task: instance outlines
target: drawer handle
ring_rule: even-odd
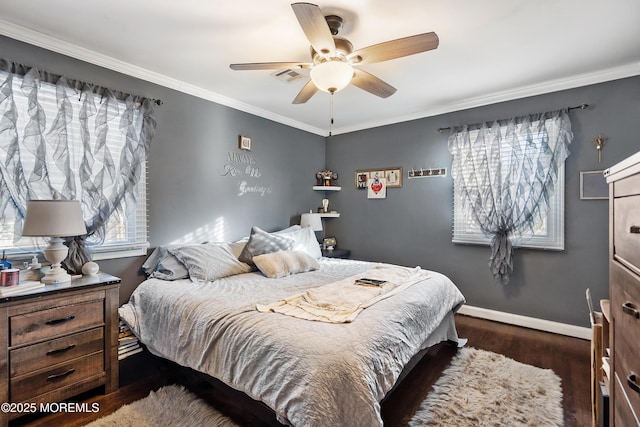
[[[68,346],[69,347],[53,350],[51,350],[46,353],[47,356],[55,355],[57,354],[64,353],[76,347],[75,343]]]
[[[640,312],[634,307],[633,303],[632,303],[628,301],[622,304],[622,308],[623,312],[634,317],[639,320],[640,316]]]
[[[70,321],[74,319],[76,317],[73,315],[71,315],[64,318],[56,319],[45,322],[48,325],[56,325]]]
[[[627,376],[627,382],[630,388],[635,391],[635,392],[640,393],[640,386],[637,381],[637,378],[635,374],[632,373]]]
[[[60,379],[65,377],[75,372],[75,370],[76,369],[72,368],[67,371],[63,373],[58,374],[54,374],[47,377],[47,381],[52,381]]]
[[[631,226],[629,232],[635,234],[640,234],[640,226]]]

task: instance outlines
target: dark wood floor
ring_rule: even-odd
[[[468,346],[500,353],[515,360],[543,368],[552,369],[562,380],[565,427],[580,427],[590,425],[590,343],[584,340],[458,315],[456,320],[459,336],[468,339]],[[96,391],[87,393],[70,401],[100,404],[98,413],[78,414],[59,414],[25,417],[13,421],[9,426],[80,426],[111,413],[122,405],[145,397],[150,391],[171,383],[182,383],[225,413],[246,425],[277,425],[270,411],[238,392],[220,391],[226,386],[213,382],[204,383],[200,377],[185,372],[148,355],[134,355],[121,363],[121,387],[114,393],[103,395]],[[429,392],[430,388],[455,352],[453,346],[441,346],[425,355],[410,374],[382,403],[382,414],[386,426],[404,426]]]

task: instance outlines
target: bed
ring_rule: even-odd
[[[271,408],[281,423],[296,426],[356,425],[381,427],[380,402],[393,387],[408,362],[420,351],[443,341],[457,341],[453,315],[464,301],[462,294],[448,278],[438,272],[376,263],[320,257],[313,231],[294,227],[278,233],[267,233],[254,226],[250,237],[241,242],[162,247],[155,250],[145,264],[151,276],[136,288],[129,301],[119,309],[120,315],[151,353],[216,378]],[[412,276],[413,282],[390,294],[377,296],[372,304],[367,304],[345,317],[309,320],[299,316],[274,312],[284,302],[316,290],[334,287],[340,283],[350,290],[360,287],[350,282],[359,277],[376,278],[391,271],[400,271]]]

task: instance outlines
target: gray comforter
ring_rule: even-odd
[[[120,315],[152,353],[217,378],[272,408],[281,422],[296,426],[382,426],[380,402],[395,383],[407,362],[422,349],[444,340],[457,340],[452,314],[464,301],[462,294],[448,278],[436,272],[429,272],[429,278],[367,308],[351,323],[337,324],[305,320],[274,313],[261,313],[256,310],[256,304],[268,304],[301,292],[372,268],[375,264],[356,261],[321,259],[319,270],[276,279],[268,279],[259,272],[242,274],[206,283],[196,283],[189,280],[169,281],[150,279],[138,286],[128,303],[119,308]]]

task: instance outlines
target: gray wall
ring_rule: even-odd
[[[640,113],[640,77],[632,78],[452,113],[343,135],[327,139],[314,135],[20,42],[0,36],[0,52],[3,57],[112,88],[163,100],[165,104],[157,108],[158,129],[150,150],[149,185],[150,240],[152,247],[177,241],[233,240],[248,234],[251,224],[272,230],[296,223],[298,214],[318,206],[322,195],[311,191],[315,172],[326,166],[340,174],[341,192],[329,195],[331,208],[341,212],[341,218],[325,220],[325,235],[336,236],[340,247],[350,248],[355,258],[421,266],[446,273],[457,283],[471,305],[578,325],[588,326],[584,290],[590,287],[596,300],[608,296],[607,229],[607,201],[579,201],[579,172],[605,168],[640,150],[640,144],[635,129]],[[566,169],[566,248],[563,252],[516,250],[515,272],[510,284],[504,287],[493,280],[487,268],[488,248],[451,244],[452,184],[450,175],[442,179],[405,179],[409,168],[452,166],[445,133],[436,132],[438,127],[491,120],[583,104],[592,104],[588,110],[571,112],[574,136]],[[355,190],[352,177],[356,169],[402,166],[405,173],[403,188],[389,190],[385,200],[368,200],[363,190]],[[221,176],[231,153],[243,153],[236,148],[239,133],[253,138],[252,156],[262,175],[258,178]],[[126,301],[132,291],[143,279],[140,269],[145,257],[100,261],[101,269],[123,278],[121,302]],[[238,196],[238,184],[245,178],[248,184],[271,188],[270,194]],[[608,138],[600,165],[591,140],[601,133]],[[246,163],[231,162],[244,172]]]
[[[602,200],[579,200],[579,171],[604,169],[640,150],[637,123],[640,118],[640,76],[626,79],[461,111],[423,119],[336,136],[327,140],[326,155],[328,168],[339,173],[342,192],[329,195],[331,207],[342,213],[340,218],[325,221],[325,235],[336,235],[340,247],[351,249],[353,258],[375,260],[411,266],[417,265],[446,274],[459,286],[469,305],[571,324],[589,326],[584,290],[591,288],[595,300],[608,297],[608,203]],[[485,246],[461,245],[451,243],[453,198],[450,171],[452,160],[447,147],[447,132],[439,133],[436,128],[467,123],[475,123],[590,103],[588,110],[575,110],[570,113],[574,137],[566,164],[565,251],[552,251],[517,249],[514,258],[514,274],[509,284],[504,286],[493,280],[488,268],[489,249]],[[404,168],[403,188],[388,188],[386,200],[367,199],[366,190],[355,190],[354,170],[397,166]],[[445,166],[449,174],[444,178],[407,179],[407,169]],[[592,141],[599,133],[608,138],[600,164]]]
[[[318,195],[310,190],[315,181],[315,172],[324,168],[325,145],[324,138],[137,79],[4,37],[0,37],[0,55],[5,58],[85,81],[135,94],[161,99],[165,104],[156,108],[157,130],[150,149],[148,174],[150,243],[152,247],[173,242],[194,242],[238,239],[249,234],[252,224],[267,230],[283,228],[299,221],[299,214],[319,205]],[[145,257],[100,261],[101,270],[122,278],[120,297],[121,303],[126,301],[133,290],[144,278],[140,269]],[[249,193],[239,197],[239,185],[244,180],[249,187],[267,188],[268,194]],[[238,135],[251,136],[253,144],[252,152],[238,150]],[[223,176],[227,164],[238,170],[237,176]],[[233,156],[244,154],[251,156],[248,164]],[[247,175],[247,166],[254,168],[254,177]]]

